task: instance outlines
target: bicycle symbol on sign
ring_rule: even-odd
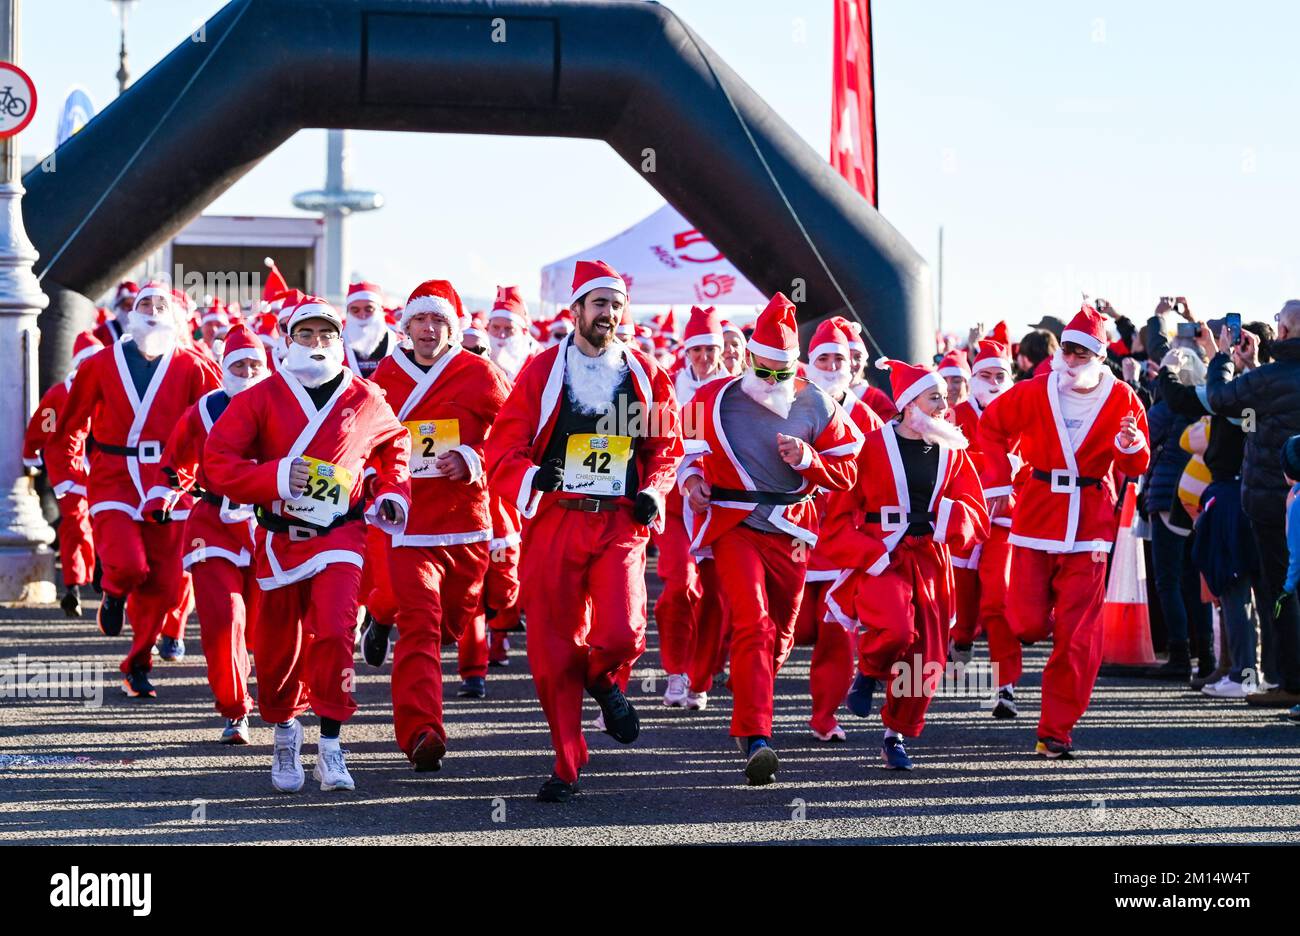
[[[26,112],[28,107],[28,102],[12,94],[12,86],[4,86],[3,91],[0,95],[0,109],[15,119],[21,119]]]

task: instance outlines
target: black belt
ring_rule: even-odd
[[[221,496],[196,485],[189,490],[191,494],[205,502],[220,508],[224,507],[224,498]],[[231,504],[231,508],[239,506]]]
[[[899,525],[918,523],[933,523],[937,518],[936,512],[916,511],[904,514],[900,511],[896,514],[891,513],[890,521]],[[873,523],[883,523],[883,514],[879,512],[867,512],[865,516],[865,521]]]
[[[138,446],[119,446],[101,442],[92,437],[87,441],[102,452],[125,457],[136,457],[147,463],[154,463],[160,460],[162,452],[162,443],[154,441],[147,441]]]
[[[293,539],[295,534],[303,535],[307,538],[330,531],[346,523],[363,518],[365,508],[364,501],[360,501],[344,514],[340,516],[327,526],[321,526],[304,521],[291,520],[266,510],[260,506],[254,506],[256,524],[273,533],[289,533]]]
[[[1083,488],[1095,486],[1100,488],[1103,483],[1102,479],[1080,476],[1072,478],[1065,470],[1058,470],[1051,472],[1034,468],[1032,472],[1032,477],[1038,480],[1045,481],[1053,485],[1053,490],[1057,490],[1057,486],[1054,482],[1053,475],[1057,475],[1064,482],[1065,492],[1071,487],[1078,488]]]
[[[588,497],[580,498],[561,498],[556,502],[565,509],[592,513],[613,511],[629,506],[626,501],[610,498],[611,499]]]
[[[716,486],[711,488],[710,501],[729,501],[767,505],[783,505],[787,506],[803,503],[812,500],[812,493],[755,491],[721,488]]]

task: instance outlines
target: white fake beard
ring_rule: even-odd
[[[143,353],[150,357],[156,357],[168,352],[176,345],[177,333],[173,323],[164,319],[157,319],[133,313],[129,317],[127,324],[127,332]]]
[[[741,390],[753,400],[771,411],[783,419],[788,418],[795,399],[796,393],[793,379],[771,384],[757,377],[752,368],[746,370],[741,379]]]
[[[360,357],[369,357],[377,349],[387,330],[386,322],[379,315],[372,315],[369,319],[362,320],[354,317],[348,318],[344,328],[344,342]]]
[[[1051,359],[1051,370],[1058,375],[1058,387],[1063,390],[1073,390],[1085,392],[1092,390],[1100,383],[1105,368],[1099,357],[1082,366],[1071,367],[1066,364],[1062,351],[1058,348]]]
[[[283,367],[293,375],[305,387],[314,388],[330,381],[341,372],[343,364],[343,350],[342,343],[336,341],[329,344],[325,350],[323,360],[317,360],[312,355],[318,353],[320,349],[307,347],[295,342],[291,344],[283,362]]]
[[[806,368],[806,375],[809,380],[834,399],[838,401],[841,397],[849,389],[853,376],[847,362],[836,370],[828,371],[822,369],[813,364]]]
[[[519,332],[507,338],[491,336],[489,340],[489,353],[492,360],[513,379],[518,373],[529,356],[530,348],[530,340],[526,334]]]
[[[905,406],[903,425],[920,435],[923,441],[931,445],[939,444],[954,449],[964,449],[968,447],[968,441],[960,429],[952,423],[926,414],[916,405]]]
[[[271,350],[277,366],[282,366],[284,361],[287,356],[289,348],[287,338],[282,336],[271,345]]]
[[[970,385],[971,394],[982,411],[1011,385],[1009,380],[1003,384],[994,385],[977,377],[972,378]]]
[[[241,377],[228,371],[223,374],[223,388],[228,395],[232,397],[265,379],[268,373],[264,370],[254,377]]]
[[[571,345],[567,350],[565,380],[569,399],[578,412],[588,415],[598,415],[608,412],[618,386],[622,383],[627,370],[622,350],[618,347],[610,347],[597,357],[590,357]]]

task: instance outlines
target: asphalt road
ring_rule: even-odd
[[[775,746],[783,761],[775,785],[745,788],[741,759],[727,735],[731,697],[716,692],[702,714],[662,708],[662,675],[650,692],[658,657],[654,630],[629,694],[641,712],[642,738],[629,748],[589,731],[592,754],[579,797],[568,805],[538,804],[533,796],[552,765],[547,733],[518,641],[508,670],[491,670],[488,699],[446,701],[450,751],[439,774],[413,774],[392,740],[387,666],[378,672],[358,661],[360,713],[344,729],[356,793],[320,793],[310,776],[315,754],[316,718],[305,717],[307,785],[298,795],[276,795],[269,782],[270,728],[254,720],[254,744],[236,749],[215,743],[222,722],[212,709],[195,619],[190,621],[187,658],[155,666],[156,702],[132,701],[120,695],[116,667],[128,638],[105,639],[90,620],[68,622],[57,608],[0,608],[0,667],[15,665],[15,658],[102,668],[102,708],[71,699],[0,699],[0,842],[86,843],[733,843],[1271,843],[1300,841],[1300,729],[1275,712],[1217,700],[1165,683],[1103,678],[1074,740],[1084,756],[1072,762],[1045,762],[1031,756],[1045,650],[1030,650],[1018,721],[996,722],[973,698],[936,698],[924,736],[909,746],[918,769],[902,775],[880,769],[878,718],[863,722],[842,711],[848,744],[820,745],[806,730],[808,649],[798,649],[778,678]],[[444,663],[447,682],[455,687],[454,660]]]

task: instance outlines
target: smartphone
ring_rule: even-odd
[[[1224,323],[1229,330],[1232,337],[1232,345],[1240,344],[1242,335],[1241,320],[1241,315],[1238,313],[1228,313],[1225,317]]]
[[[1199,333],[1200,325],[1193,322],[1179,322],[1177,325],[1177,337],[1184,338],[1195,339]]]

